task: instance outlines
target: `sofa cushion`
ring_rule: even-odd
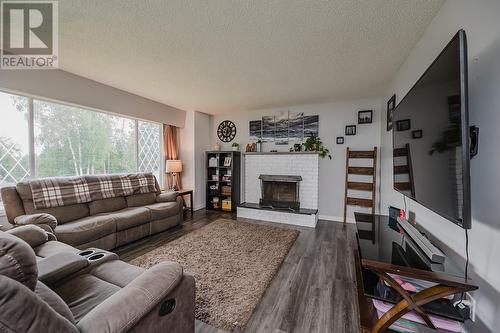
[[[54,332],[79,333],[78,329],[68,320],[64,317],[60,315],[47,303],[43,301],[32,291],[20,283],[4,276],[0,276],[0,332]]]
[[[73,246],[86,243],[116,232],[116,224],[112,216],[105,214],[90,216],[66,223],[57,227],[55,231],[58,240]]]
[[[55,291],[64,301],[69,307],[76,321],[77,322],[89,312],[98,305],[120,290],[121,288],[111,283],[102,280],[92,275],[87,274],[83,274],[72,279],[66,283],[55,289]]]
[[[71,221],[84,217],[89,216],[89,207],[86,203],[65,206],[49,208],[45,209],[35,209],[30,185],[27,183],[17,183],[16,188],[23,203],[24,209],[26,214],[47,213],[53,215],[57,220],[58,224],[62,224]]]
[[[24,241],[10,234],[0,231],[0,275],[8,277],[24,285],[34,291],[37,281],[38,273],[36,257],[32,248]]]
[[[115,220],[118,231],[129,229],[129,228],[147,223],[151,221],[151,215],[150,210],[144,207],[130,207],[114,212],[105,214],[111,217]]]
[[[123,288],[133,280],[145,271],[145,269],[140,267],[129,264],[119,260],[111,260],[113,261],[106,262],[94,268],[91,272],[91,274],[103,280]]]
[[[126,199],[128,207],[132,207],[143,206],[155,203],[156,198],[156,194],[154,193],[146,193],[142,194],[137,194],[131,195],[126,197]]]
[[[75,322],[73,315],[70,310],[67,304],[53,291],[44,284],[39,281],[36,286],[35,293],[46,303],[54,310],[62,316],[69,320],[71,323]]]
[[[152,220],[157,220],[169,217],[177,214],[179,211],[180,206],[179,202],[175,201],[173,202],[169,202],[157,203],[150,205],[144,206],[147,208],[151,211],[151,216]]]
[[[90,215],[95,215],[101,213],[111,212],[116,211],[123,209],[127,207],[127,203],[124,197],[118,197],[114,198],[109,198],[100,200],[96,200],[88,203]]]

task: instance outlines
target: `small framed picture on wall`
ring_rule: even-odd
[[[365,110],[363,111],[359,111],[358,114],[358,124],[368,124],[372,123],[373,111],[371,110]]]
[[[345,135],[348,136],[356,135],[356,125],[347,125],[345,128]]]
[[[393,96],[388,100],[387,105],[387,131],[389,131],[393,129],[393,113],[395,106],[396,100],[396,96],[394,93]]]
[[[398,120],[396,123],[396,127],[397,131],[407,131],[411,129],[411,124],[410,119],[405,119],[403,120]]]
[[[419,139],[423,137],[423,131],[421,130],[415,130],[411,132],[412,134],[412,139]]]
[[[336,140],[336,144],[344,144],[344,137],[337,137]]]

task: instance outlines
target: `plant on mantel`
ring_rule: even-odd
[[[324,146],[320,138],[318,137],[312,136],[307,138],[305,142],[302,144],[304,147],[304,151],[314,151],[318,152],[320,157],[323,158],[327,157],[332,160],[329,149]]]

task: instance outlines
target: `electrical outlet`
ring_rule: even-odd
[[[471,294],[465,292],[465,296],[463,301],[457,300],[454,304],[458,311],[462,313],[462,315],[466,317],[468,316],[470,320],[475,321],[476,305],[476,301],[472,296]]]

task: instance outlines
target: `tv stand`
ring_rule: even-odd
[[[412,238],[412,239],[417,245],[432,262],[437,263],[444,263],[445,259],[445,255],[436,247],[423,235],[421,234],[419,230],[409,223],[406,219],[398,218],[397,221],[404,230],[408,236]]]
[[[432,263],[419,248],[398,221],[388,216],[368,214],[355,213],[356,225],[356,243],[354,247],[354,254],[361,332],[366,333],[392,332],[389,328],[394,323],[410,311],[414,311],[428,327],[435,329],[434,323],[429,316],[432,315],[462,322],[468,319],[453,306],[453,301],[443,297],[478,289],[469,279],[465,279],[462,270],[449,259],[442,263]],[[433,285],[414,293],[403,289],[396,280],[396,276],[407,277],[433,282]],[[375,299],[394,305],[379,317],[371,299]]]

